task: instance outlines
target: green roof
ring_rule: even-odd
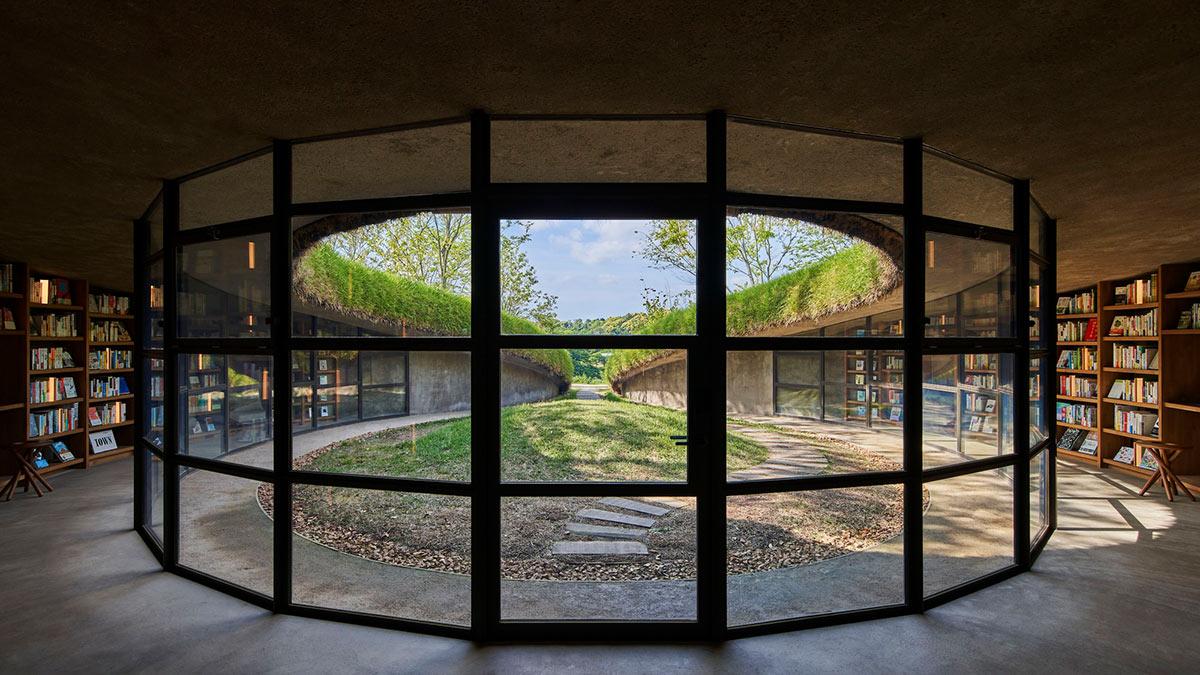
[[[373,322],[394,324],[405,332],[426,335],[464,336],[470,334],[471,322],[470,299],[436,287],[371,268],[341,256],[329,244],[319,244],[308,251],[297,260],[294,278],[297,291],[304,299],[342,314]],[[574,367],[568,352],[563,349],[540,349],[536,350],[512,350],[518,355],[547,368],[569,383]],[[525,334],[542,332],[535,323],[502,312],[501,321],[503,332]]]
[[[898,272],[879,249],[865,243],[857,243],[835,254],[764,283],[728,294],[726,302],[726,324],[729,335],[753,335],[769,329],[827,316],[876,301],[894,287],[899,279]],[[651,320],[637,332],[641,334],[690,334],[695,332],[696,312],[693,304],[666,313]],[[640,349],[615,352],[605,365],[605,377],[611,382],[632,369],[658,358],[666,351]]]

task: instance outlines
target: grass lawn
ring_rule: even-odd
[[[686,447],[676,446],[669,436],[687,433],[685,412],[625,401],[615,397],[587,401],[566,397],[555,400],[504,408],[501,418],[501,471],[503,480],[683,481],[686,476]],[[312,457],[304,466],[310,470],[390,476],[466,480],[470,479],[470,418],[390,430],[343,441]],[[766,447],[733,433],[727,435],[730,471],[761,464],[769,456]]]

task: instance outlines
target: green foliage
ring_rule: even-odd
[[[601,382],[604,365],[609,356],[610,352],[606,350],[590,349],[569,349],[568,351],[572,359],[574,376],[573,381],[591,383]]]
[[[814,263],[767,282],[729,294],[726,302],[727,328],[730,335],[747,335],[772,327],[820,317],[850,306],[860,299],[876,293],[882,269],[878,252],[868,244],[859,243]],[[654,318],[637,332],[644,334],[668,334],[691,333],[695,332],[695,306],[691,305]],[[661,352],[657,350],[622,350],[607,361],[604,376],[609,382],[631,368],[656,358]]]
[[[569,334],[594,335],[621,335],[635,333],[649,320],[649,316],[643,312],[632,312],[620,316],[586,319],[576,319],[560,322],[557,328],[557,332]]]
[[[320,302],[331,305],[343,311],[399,324],[409,333],[458,336],[470,334],[470,299],[346,259],[337,253],[330,244],[319,244],[297,261],[296,272],[297,285],[301,292]],[[560,349],[520,350],[516,353],[549,368],[569,382],[574,369],[569,353]],[[542,331],[531,321],[502,312],[501,320],[502,328],[506,333],[536,334]]]
[[[507,407],[501,413],[501,469],[504,480],[685,480],[687,457],[686,447],[676,446],[669,437],[686,429],[686,412],[629,402],[621,399],[580,400],[563,398],[552,401]],[[471,425],[469,417],[421,426],[416,430],[401,428],[346,441],[314,459],[310,468],[322,471],[352,472],[373,475],[469,480]],[[729,471],[735,471],[762,463],[769,455],[767,448],[749,439],[732,433],[728,435]]]
[[[538,276],[524,249],[531,237],[529,231],[532,223],[507,220],[502,225],[500,258],[501,306],[502,311],[516,316],[527,317],[537,322],[541,327],[554,328],[558,322],[556,315],[558,298],[539,289]]]

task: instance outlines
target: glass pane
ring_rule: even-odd
[[[296,244],[293,295],[293,329],[296,335],[335,336],[465,336],[470,334],[471,217],[468,211],[354,214],[292,219]]]
[[[695,332],[695,220],[534,220],[501,220],[501,284],[502,329],[505,334],[553,333],[609,334],[626,333],[651,334],[690,334]]]
[[[742,625],[903,603],[903,488],[900,484],[857,488],[733,496],[727,499],[728,617],[729,625]]]
[[[966,354],[962,355],[926,355],[923,360],[924,379],[923,392],[924,466],[928,467],[986,458],[1013,452],[1013,357],[1008,354]]]
[[[857,323],[863,330],[845,335],[899,335],[902,330],[900,319],[902,276],[900,262],[903,250],[902,223],[897,217],[840,213],[731,209],[726,220],[727,334],[732,335],[799,335],[824,327]],[[654,229],[650,238],[658,251],[679,248]],[[894,313],[894,320],[879,320],[868,327],[867,315],[885,316]],[[682,258],[682,251],[676,250],[671,257]]]
[[[458,352],[399,352],[307,351],[293,353],[293,385],[292,414],[294,468],[311,471],[395,477],[469,481],[471,435],[470,402],[470,354]],[[328,427],[319,433],[304,435],[315,426]],[[362,369],[360,385],[358,370]]]
[[[1013,337],[1012,324],[1013,319],[1011,247],[1006,244],[930,232],[926,239],[926,335],[933,337]]]
[[[571,620],[616,621],[679,621],[696,619],[696,515],[694,498],[635,497],[631,498],[570,497],[505,497],[501,499],[501,619],[533,621]]]
[[[267,153],[262,155],[187,181],[180,185],[180,229],[185,230],[263,216],[271,215],[273,210],[272,188],[273,164],[272,155]]]
[[[147,255],[152,255],[162,250],[164,238],[164,227],[162,201],[160,198],[151,213],[149,224],[149,237]]]
[[[180,337],[252,337],[270,335],[270,327],[266,320],[270,317],[269,235],[262,234],[183,246],[179,261],[178,327]]]
[[[1040,358],[1030,358],[1029,388],[1029,411],[1030,431],[1029,444],[1032,449],[1048,438],[1049,432],[1048,421],[1044,413],[1045,378],[1046,378],[1045,362]]]
[[[505,350],[501,356],[501,391],[504,408],[501,414],[501,476],[505,481],[682,481],[686,479],[687,451],[674,437],[687,437],[686,354],[680,350]],[[581,369],[589,365],[604,373],[608,386],[582,384],[568,390],[571,378],[560,375],[577,366]]]
[[[150,530],[161,545],[165,541],[164,528],[164,466],[161,460],[154,454],[144,449],[138,449],[146,468],[143,487],[146,507],[146,522]]]
[[[699,120],[498,120],[492,123],[492,176],[494,182],[701,182],[705,181],[705,122]]]
[[[1029,529],[1031,546],[1037,540],[1042,531],[1049,523],[1049,509],[1051,497],[1049,493],[1049,451],[1041,451],[1030,460],[1030,525]]]
[[[470,130],[467,122],[297,144],[293,146],[293,200],[298,203],[470,191]]]
[[[272,523],[273,502],[270,484],[208,471],[181,467],[179,494],[179,564],[263,594],[271,595],[273,582]]]
[[[295,484],[293,515],[293,598],[296,603],[371,614],[464,626],[470,624],[471,498],[463,497]]]
[[[877,350],[780,352],[760,351],[728,352],[727,361],[726,405],[728,437],[727,476],[730,481],[788,478],[834,473],[899,470],[903,468],[903,352]]]
[[[272,429],[272,407],[273,386],[270,377],[272,357],[210,354],[179,355],[179,453],[271,469],[273,460]]]
[[[1035,200],[1031,198],[1030,201],[1029,218],[1030,232],[1030,249],[1036,253],[1044,253],[1042,243],[1043,234],[1048,216],[1040,209]]]
[[[924,516],[923,529],[924,564],[924,591],[927,596],[973,580],[1013,564],[1014,541],[1013,534],[1013,486],[1009,473],[1001,470],[991,470],[925,484],[928,503]]]
[[[902,199],[902,146],[898,143],[883,142],[733,121],[728,124],[728,186],[730,190],[757,193],[899,203]]]
[[[139,307],[139,311],[143,311],[142,324],[142,341],[143,347],[153,349],[161,349],[163,345],[164,328],[163,321],[163,304],[164,296],[163,273],[163,262],[161,258],[147,265],[144,307]]]
[[[146,388],[142,396],[142,407],[144,438],[156,447],[163,449],[164,417],[164,407],[165,377],[164,373],[165,359],[156,357],[146,357],[144,361],[144,383]]]
[[[928,215],[1013,231],[1013,186],[1009,182],[988,175],[926,151],[924,155],[924,212]]]
[[[313,379],[315,384],[315,408],[314,415],[318,427],[332,425],[360,419],[359,394],[358,352],[349,352],[317,351],[315,359]]]
[[[1030,264],[1029,269],[1030,278],[1029,297],[1029,315],[1027,319],[1030,344],[1031,348],[1049,348],[1049,339],[1041,327],[1041,301],[1042,283],[1044,271],[1040,265]]]
[[[400,352],[363,352],[361,356],[362,362],[362,405],[364,418],[381,417],[407,413],[407,354]]]

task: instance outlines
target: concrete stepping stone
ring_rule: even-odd
[[[653,516],[663,516],[670,512],[670,509],[657,506],[630,499],[618,497],[603,498],[599,502],[606,506],[642,513]]]
[[[552,555],[648,555],[648,549],[645,544],[639,542],[623,541],[559,541],[552,544]]]
[[[569,522],[566,526],[567,530],[573,534],[591,537],[626,539],[636,539],[644,537],[648,530],[642,529],[585,524]]]
[[[623,514],[604,510],[594,509],[583,509],[576,513],[576,517],[581,518],[604,521],[647,528],[652,527],[655,523],[654,519]]]

